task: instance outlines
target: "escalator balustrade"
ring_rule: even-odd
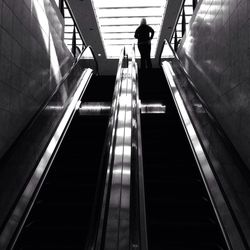
[[[87,245],[93,216],[100,216],[100,220],[95,224],[96,240],[94,249],[125,249],[130,247],[140,249],[201,250],[224,250],[228,248],[204,184],[191,148],[170,92],[167,87],[166,79],[161,69],[154,69],[147,71],[139,72],[139,89],[141,102],[146,104],[141,106],[141,119],[134,120],[138,115],[138,106],[140,102],[134,91],[137,87],[134,83],[135,75],[130,79],[123,78],[119,88],[115,89],[123,95],[113,98],[119,112],[112,110],[114,117],[127,118],[119,121],[112,129],[117,129],[116,135],[112,140],[117,149],[124,147],[124,151],[136,141],[132,136],[130,143],[126,137],[121,137],[120,131],[124,131],[124,136],[141,126],[141,130],[129,135],[138,136],[137,143],[133,147],[136,151],[140,145],[140,132],[142,139],[142,146],[143,170],[132,163],[140,165],[140,149],[135,159],[133,153],[131,159],[114,150],[122,161],[115,161],[112,154],[109,162],[114,163],[110,168],[110,172],[102,181],[106,180],[102,202],[101,211],[102,215],[92,214],[97,204],[95,199],[100,169],[100,161],[105,141],[105,132],[110,118],[106,115],[75,115],[70,125],[53,163],[15,245],[14,249],[82,249]],[[87,114],[92,102],[105,103],[104,108],[110,112],[108,103],[111,103],[114,85],[104,85],[103,82],[115,83],[114,77],[94,77],[83,97],[84,102],[88,103]],[[123,101],[133,96],[128,105]],[[126,212],[123,207],[122,198],[126,203]],[[125,69],[121,76],[129,76]],[[115,199],[119,192],[120,202]],[[146,215],[141,216],[146,207]],[[128,66],[135,69],[135,64]],[[129,112],[126,117],[124,110]],[[142,222],[146,217],[146,224]],[[126,159],[132,162],[126,163]]]
[[[100,161],[105,138],[106,129],[108,124],[108,116],[81,116],[76,113],[71,123],[45,180],[18,239],[13,249],[83,249],[87,242],[96,192],[99,173]],[[111,101],[114,77],[94,77],[91,81],[83,97],[84,100],[91,101],[95,92],[96,99],[100,98],[97,93],[102,93],[102,97],[104,101]],[[98,92],[97,89],[106,85],[106,88]]]
[[[143,160],[147,223],[148,249],[171,249],[175,250],[194,249],[220,250],[227,249],[227,247],[199,171],[187,138],[170,93],[168,89],[165,77],[161,69],[155,69],[139,75],[140,97],[142,101],[147,101],[159,99],[163,101],[166,106],[166,114],[150,114],[141,116]]]

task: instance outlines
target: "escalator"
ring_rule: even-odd
[[[87,242],[91,219],[97,189],[96,191],[100,169],[100,161],[105,138],[105,134],[108,123],[108,116],[80,116],[76,113],[71,123],[43,184],[31,211],[26,221],[22,231],[15,245],[14,249],[82,249]],[[96,76],[91,80],[87,89],[82,99],[85,101],[92,101],[93,95],[95,94],[94,98],[105,101],[111,101],[114,82],[114,77],[100,77]]]
[[[167,87],[167,83],[164,75],[161,69],[156,69],[146,72],[140,72],[139,77],[140,97],[142,102],[148,102],[156,100],[161,100],[166,106],[166,114],[150,114],[141,116],[143,160],[145,193],[147,225],[148,245],[148,249],[172,249],[170,250],[198,249],[217,250],[228,249],[209,198],[186,135],[170,92]]]
[[[87,113],[75,113],[52,164],[30,211],[23,227],[15,245],[13,249],[85,249],[152,249],[189,250],[203,249],[208,250],[222,250],[231,249],[222,224],[218,220],[218,211],[212,202],[211,193],[208,194],[198,157],[192,145],[181,115],[180,110],[167,86],[167,80],[161,69],[153,69],[146,71],[139,71],[139,85],[140,101],[138,94],[137,68],[134,55],[129,62],[124,49],[119,60],[118,69],[116,78],[109,76],[96,76],[92,78],[82,98],[82,103],[87,109]],[[89,107],[94,106],[93,101],[101,105],[108,112],[89,112]],[[165,104],[166,112],[161,109]],[[99,115],[109,113],[110,116]],[[132,53],[135,55],[135,46]]]

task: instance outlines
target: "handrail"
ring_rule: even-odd
[[[244,163],[239,155],[238,151],[237,151],[228,137],[225,133],[224,130],[218,121],[215,116],[211,111],[204,100],[199,94],[199,92],[195,85],[194,84],[191,78],[185,69],[182,63],[177,54],[173,49],[167,40],[165,39],[163,43],[161,52],[162,52],[166,42],[167,42],[173,53],[174,57],[178,62],[183,73],[186,78],[187,78],[188,82],[195,93],[197,97],[201,103],[204,109],[208,115],[211,121],[219,133],[223,141],[230,151],[234,152],[235,156],[236,156],[238,161],[240,161],[242,166],[245,166],[245,163]],[[250,179],[248,179],[248,182],[250,186]],[[250,173],[248,172],[247,173],[249,177],[250,175]],[[161,55],[160,53],[160,61],[161,59],[162,53]]]
[[[189,7],[193,6],[193,9],[192,16],[198,3],[196,2],[199,0],[193,0],[193,1],[192,5],[186,4],[186,0],[182,0],[182,2],[180,6],[180,8],[178,12],[177,17],[173,26],[170,37],[169,36],[169,41],[172,41],[174,34],[175,36],[174,44],[175,48],[178,48],[178,45],[179,43],[182,39],[186,32],[186,20],[185,7]],[[180,25],[180,18],[182,14],[181,26],[181,30],[182,34],[181,37],[179,37],[178,36],[179,40],[177,40],[177,26],[178,22]]]
[[[221,131],[222,129],[215,117],[211,112],[208,107],[204,100],[203,99],[199,94],[198,91],[193,82],[191,79],[191,78],[185,69],[182,63],[177,54],[172,47],[167,39],[165,39],[162,46],[160,55],[159,60],[161,66],[162,54],[163,50],[166,43],[167,43],[171,50],[174,56],[174,57],[178,62],[181,67],[181,71],[182,70],[190,85],[195,92],[198,98],[206,110],[210,118],[214,120],[215,123],[218,123],[219,128],[220,126]]]
[[[177,14],[178,17],[176,19],[173,30],[172,31],[171,35],[169,39],[171,41],[175,32],[178,22],[180,18],[182,9],[184,8],[185,0],[182,0],[181,6],[178,12],[178,16]]]
[[[161,52],[159,57],[161,61],[161,59],[163,50],[166,43],[167,43],[173,53],[174,57],[179,60],[177,61],[181,61],[180,60],[177,54],[172,47],[167,39],[164,39],[161,49]]]
[[[114,145],[116,140],[115,136],[115,132],[117,128],[118,116],[119,94],[121,90],[121,70],[125,54],[125,48],[122,48],[118,64],[116,79],[112,101],[110,116],[105,142],[105,146],[104,151],[102,157],[101,167],[103,170],[103,175],[106,175],[106,177],[101,175],[99,179],[103,178],[104,180],[103,186],[98,189],[103,191],[97,195],[95,204],[97,205],[94,218],[92,218],[92,227],[86,249],[101,249],[104,244],[106,231],[106,225],[108,214],[108,202],[109,202],[112,177],[114,154]]]
[[[142,151],[141,130],[140,107],[139,91],[138,80],[138,69],[137,64],[135,58],[135,44],[133,44],[132,51],[132,72],[131,72],[133,84],[134,91],[133,92],[133,99],[135,102],[133,111],[132,118],[135,123],[132,127],[132,142],[134,146],[132,149],[132,164],[131,168],[132,174],[131,176],[132,180],[132,188],[131,195],[132,197],[131,202],[134,204],[131,204],[131,220],[133,231],[131,236],[132,244],[134,245],[139,249],[148,250],[146,218],[145,199],[143,165]]]
[[[74,23],[74,25],[76,28],[79,34],[80,38],[81,38],[84,45],[85,46],[87,46],[87,44],[81,33],[79,28],[77,22],[75,21],[76,19],[73,13],[73,11],[72,11],[68,2],[68,0],[63,0],[65,3],[68,9]]]
[[[224,131],[224,130],[218,121],[215,116],[209,109],[209,108],[201,96],[200,96],[198,91],[184,67],[178,56],[175,51],[171,47],[174,57],[172,60],[176,60],[178,63],[182,72],[186,78],[188,83],[192,90],[194,95],[197,99],[197,103],[198,101],[202,105],[203,109],[206,113],[208,118],[208,122],[210,122],[210,126],[213,128],[221,142],[224,146],[224,148],[227,152],[228,157],[230,157],[230,162],[237,165],[238,169],[247,185],[250,186],[250,173],[246,165],[243,161],[238,152]],[[247,246],[246,233],[244,234],[240,224],[237,217],[234,213],[235,212],[229,197],[230,197],[230,193],[229,196],[223,196],[224,199],[233,221],[242,241],[242,244]],[[215,171],[215,177],[218,182],[218,184],[223,193],[225,192],[219,179]],[[186,107],[187,112],[191,118],[191,122],[193,120],[193,116],[190,112],[190,109]],[[201,132],[196,133],[201,137],[205,136]],[[212,156],[209,160],[213,165],[214,160]],[[227,235],[225,233],[226,240],[229,242]],[[165,43],[169,41],[165,40],[163,46],[165,46]],[[234,233],[237,233],[232,230],[231,234]],[[170,68],[171,62],[168,62]],[[180,97],[183,94],[179,93]],[[203,144],[202,139],[200,144]],[[176,85],[177,89],[180,88]],[[216,165],[218,159],[216,159]],[[184,105],[186,105],[183,100]],[[195,128],[200,131],[200,129]],[[168,46],[170,46],[168,42]],[[160,59],[162,55],[161,53]]]

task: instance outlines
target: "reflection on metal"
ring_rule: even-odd
[[[126,86],[124,79],[125,73],[122,68],[124,57],[124,48],[121,52],[117,70],[116,81],[112,102],[111,113],[108,132],[107,147],[106,151],[108,155],[106,156],[107,170],[103,199],[100,218],[97,235],[94,235],[90,244],[90,248],[101,249],[105,244],[105,249],[118,249],[120,243],[125,242],[124,249],[129,249],[128,243],[129,241],[129,212],[128,205],[130,173],[130,169],[128,168],[130,159],[130,152],[128,143],[130,131],[126,119],[128,119],[130,115],[126,111],[126,107],[129,106],[129,101],[124,101],[127,99],[126,92],[123,91],[123,97],[121,97],[122,87],[123,82],[123,90]],[[127,134],[127,139],[122,140],[122,135]],[[124,237],[124,241],[119,241],[119,237]],[[126,154],[123,162],[123,152]],[[123,178],[125,186],[123,187]]]
[[[106,184],[104,190],[104,195],[102,204],[102,208],[97,235],[90,245],[91,249],[135,249],[143,249],[147,250],[146,232],[146,228],[144,196],[144,190],[142,187],[139,192],[138,183],[138,178],[140,178],[140,182],[143,180],[142,171],[138,172],[139,164],[142,169],[140,136],[138,128],[140,113],[140,103],[138,97],[137,74],[137,66],[134,57],[126,66],[127,57],[123,50],[119,61],[115,87],[112,104],[108,135],[109,135],[106,152],[108,152],[107,160],[108,168],[107,166]],[[143,190],[143,194],[140,198],[137,194]],[[141,248],[141,240],[143,240],[143,247]],[[137,183],[133,184],[136,179]],[[142,227],[139,226],[141,223]]]
[[[9,249],[8,245],[15,232],[22,220],[25,212],[28,207],[36,195],[35,191],[39,189],[45,176],[46,176],[48,170],[48,166],[50,165],[53,158],[54,153],[56,149],[60,143],[60,140],[63,135],[65,130],[75,111],[75,107],[77,103],[88,83],[92,74],[92,69],[86,69],[82,74],[79,80],[80,85],[72,97],[71,103],[69,105],[62,119],[48,145],[36,168],[36,169],[31,178],[20,198],[16,206],[0,236],[0,249]]]
[[[131,201],[133,204],[131,214],[131,222],[132,234],[131,238],[132,244],[133,249],[138,249],[147,250],[148,248],[147,231],[146,218],[145,197],[143,165],[142,151],[141,130],[140,110],[141,102],[139,99],[138,73],[138,67],[135,60],[135,45],[133,45],[132,56],[132,66],[134,70],[132,71],[132,75],[134,91],[133,92],[134,96],[133,100],[134,114],[132,122],[132,159],[132,167],[133,165],[132,174],[132,185],[134,185],[131,196]]]
[[[88,115],[110,115],[111,107],[111,103],[101,102],[84,102],[86,103],[81,103],[81,104],[78,110],[79,111],[79,115],[83,116]]]
[[[140,107],[142,115],[143,114],[147,114],[166,113],[166,106],[160,103],[142,103]]]
[[[46,106],[45,110],[49,112],[52,111],[62,111],[64,108],[64,106],[56,105],[49,105],[47,106]]]
[[[193,106],[197,114],[198,113],[206,113],[206,111],[204,109],[203,105],[199,103],[194,103]]]
[[[233,218],[217,181],[199,139],[191,121],[189,115],[175,83],[176,76],[174,74],[170,61],[163,61],[162,66],[167,80],[179,114],[188,138],[199,168],[202,177],[212,204],[226,241],[227,245],[229,249],[245,249],[242,242],[238,231]],[[196,107],[200,109],[202,107],[198,106]]]
[[[117,116],[117,123],[116,128],[113,161],[112,179],[110,195],[105,241],[105,249],[129,249],[129,231],[130,219],[129,215],[130,205],[130,185],[131,163],[131,142],[132,138],[131,134],[132,104],[132,83],[130,75],[131,75],[131,65],[127,68],[123,68],[121,74],[121,83]]]

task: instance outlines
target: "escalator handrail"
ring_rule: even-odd
[[[158,62],[160,67],[161,67],[162,58],[162,54],[164,49],[164,47],[167,43],[170,48],[174,56],[178,61],[179,63],[180,61],[180,60],[177,54],[174,50],[170,43],[167,39],[164,39],[164,40],[161,47],[160,52],[159,58]]]
[[[115,138],[114,136],[117,124],[118,116],[118,107],[119,95],[121,87],[121,70],[123,63],[124,58],[125,60],[125,46],[121,51],[119,59],[117,71],[113,97],[112,98],[112,102],[109,123],[107,131],[107,136],[106,136],[104,153],[102,159],[101,167],[105,168],[105,172],[106,176],[102,176],[105,180],[103,191],[103,194],[98,193],[97,199],[100,200],[99,209],[99,215],[94,217],[96,218],[92,222],[92,232],[90,232],[89,242],[88,243],[86,249],[101,249],[104,243],[105,236],[106,230],[106,223],[108,212],[108,203],[110,195],[110,191],[112,178],[112,173],[113,165],[112,167],[113,159]]]
[[[76,21],[76,19],[71,8],[69,2],[68,4],[68,0],[64,0],[65,3],[67,8],[68,9],[72,19],[73,19],[74,24],[82,41],[85,47],[83,51],[82,52],[84,51],[86,47],[88,47],[86,42],[81,33],[78,25]]]
[[[233,155],[235,160],[239,163],[240,168],[244,176],[246,175],[249,178],[245,178],[249,186],[250,184],[250,173],[246,165],[243,161],[238,152],[224,131],[224,130],[218,121],[215,116],[211,111],[204,100],[200,95],[198,90],[194,84],[190,76],[183,65],[177,54],[172,47],[167,39],[165,39],[162,46],[160,55],[159,60],[161,65],[162,58],[162,54],[165,44],[167,43],[169,47],[170,47],[175,59],[176,59],[183,73],[186,78],[189,85],[193,91],[203,107],[215,129],[216,129],[222,140],[229,152],[231,152],[231,155]]]
[[[62,140],[73,117],[75,113],[78,100],[80,99],[83,94],[90,79],[93,73],[92,69],[86,69],[77,80],[79,84],[78,84],[76,89],[72,93],[67,104],[55,126],[53,129],[52,133],[48,138],[39,155],[36,162],[31,166],[34,166],[34,170],[27,179],[26,183],[20,193],[2,228],[0,234],[0,248],[3,249],[12,249],[19,234],[22,228],[32,206],[47,174],[55,156]],[[35,118],[39,119],[39,115]],[[34,120],[34,125],[36,121],[38,120]],[[30,127],[26,129],[33,129]],[[39,122],[36,124],[40,124]]]
[[[206,111],[208,115],[219,130],[223,130],[219,124],[217,120],[213,114],[212,114],[207,105],[201,96],[200,96],[198,91],[196,87],[191,79],[191,78],[185,69],[182,63],[177,54],[172,47],[167,39],[165,39],[162,45],[161,51],[159,59],[160,65],[161,66],[162,57],[162,53],[165,45],[167,43],[171,50],[173,54],[175,59],[177,60],[184,75],[187,79],[189,84],[194,91],[197,97],[203,106]]]
[[[148,248],[147,232],[146,219],[145,196],[144,186],[144,182],[142,150],[141,131],[140,108],[139,89],[138,80],[138,69],[135,57],[135,44],[133,44],[132,51],[132,79],[135,89],[133,93],[134,96],[133,99],[135,103],[132,115],[132,119],[136,122],[136,126],[132,126],[132,142],[135,146],[132,149],[132,156],[134,152],[134,156],[131,167],[134,174],[130,177],[133,179],[134,183],[132,183],[132,190],[131,190],[134,200],[130,201],[135,204],[131,204],[131,217],[133,216],[134,221],[130,221],[132,222],[131,228],[135,229],[131,233],[136,235],[133,235],[130,237],[136,242],[132,242],[132,245],[137,244],[139,249],[147,250]]]
[[[208,118],[208,122],[210,121],[211,126],[213,127],[215,132],[216,132],[219,139],[224,146],[225,151],[227,152],[227,156],[230,157],[230,164],[237,165],[238,169],[247,185],[250,186],[250,173],[245,163],[237,150],[234,146],[215,116],[209,109],[207,105],[203,99],[199,94],[199,92],[195,86],[177,54],[170,45],[168,41],[165,40],[162,47],[162,52],[166,42],[167,42],[173,53],[174,57],[175,58],[167,59],[171,65],[171,61],[176,60],[178,63],[182,72],[186,78],[189,86],[194,95],[196,96],[197,100],[201,105],[203,109],[206,113]],[[248,244],[246,238],[246,233],[244,233],[241,226],[238,221],[231,203],[230,203],[229,199],[225,195],[225,203],[226,203],[235,224],[237,228],[239,234],[240,240],[238,241],[242,241],[242,244],[248,247]],[[217,177],[218,184],[223,192],[222,185]],[[162,54],[160,54],[160,60],[162,60]],[[192,115],[189,114],[191,120],[192,122]],[[188,113],[191,111],[186,107]],[[202,141],[201,144],[204,146]],[[180,87],[176,86],[178,90],[178,88]],[[238,242],[235,243],[238,244]],[[181,97],[181,92],[180,95]]]
[[[6,159],[3,159],[9,157],[9,152],[13,152],[11,151],[15,148],[16,142],[21,141],[24,135],[25,137],[26,132],[30,130],[35,123],[46,109],[57,93],[57,92],[63,85],[68,78],[72,73],[78,66],[79,61],[81,60],[83,60],[79,57],[75,63],[71,66],[69,70],[63,77],[60,82],[55,88],[54,90],[48,98],[42,103],[40,107],[27,124],[20,133],[13,144],[7,151],[1,160],[3,161]],[[88,47],[86,47],[81,53],[81,55],[85,52]],[[6,219],[6,223],[5,224],[7,223],[8,219]],[[3,227],[4,228],[5,228],[4,224]]]

